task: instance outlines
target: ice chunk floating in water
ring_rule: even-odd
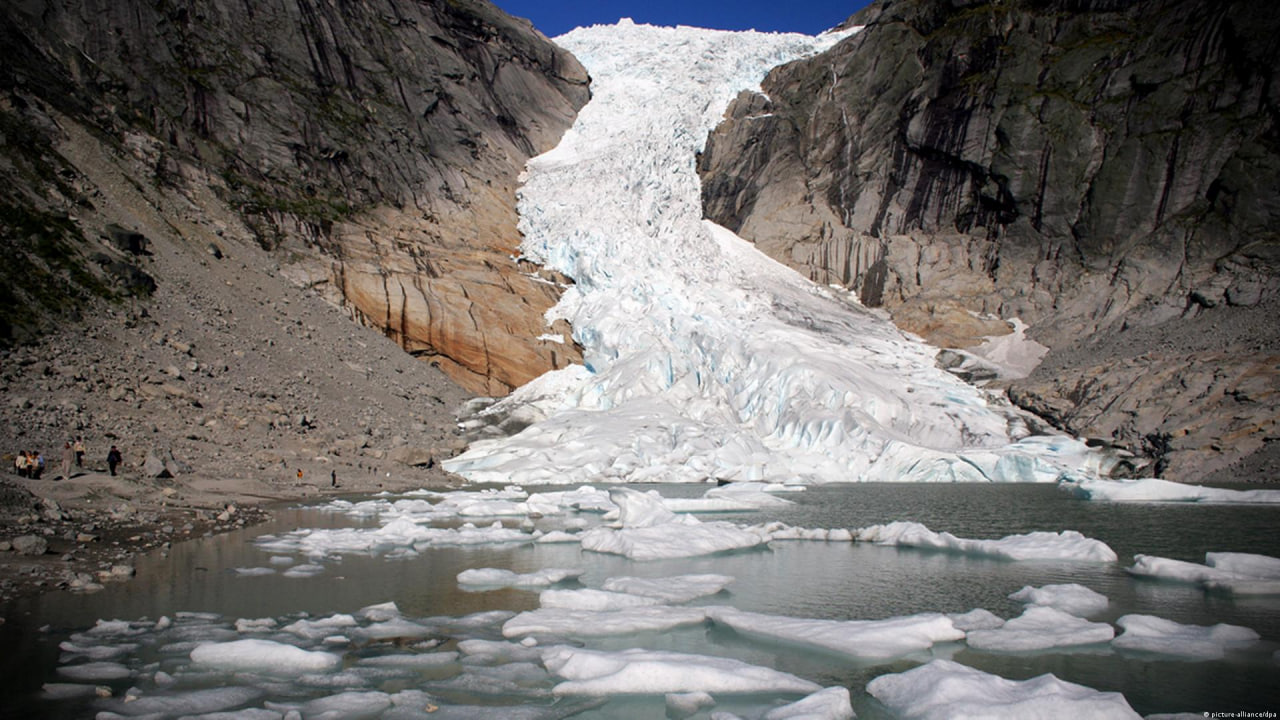
[[[1060,680],[1052,675],[1044,675],[1023,681],[1013,681],[945,660],[934,661],[906,672],[878,677],[867,685],[868,692],[902,718],[921,719],[987,718],[993,720],[1031,718],[1073,720],[1080,718],[1113,718],[1119,720],[1138,720],[1141,716],[1134,712],[1120,693],[1104,692]]]
[[[978,539],[960,538],[946,532],[938,533],[917,522],[897,521],[888,524],[871,526],[857,530],[854,535],[858,541],[887,545],[951,551],[959,553],[988,556],[1017,561],[1048,560],[1064,560],[1112,562],[1118,559],[1116,553],[1103,542],[1084,536],[1077,531],[1048,532],[1044,531],[1008,536],[998,539]]]
[[[757,86],[771,67],[830,47],[843,37],[664,28],[622,23],[576,30],[556,40],[580,59],[592,76],[592,99],[555,149],[530,161],[519,201],[524,256],[575,280],[547,319],[568,318],[584,351],[584,364],[545,374],[483,412],[517,414],[533,423],[513,437],[479,441],[444,466],[477,482],[548,483],[735,480],[800,481],[1055,481],[1065,471],[1091,476],[1099,456],[1071,438],[1030,438],[1012,410],[989,403],[986,395],[935,366],[935,350],[905,335],[845,293],[817,286],[773,261],[725,229],[703,221],[695,156],[737,92]]]
[[[1132,575],[1201,585],[1209,590],[1237,595],[1280,595],[1280,558],[1248,553],[1208,552],[1204,565],[1185,561],[1140,554],[1134,556],[1134,565],[1126,570]]]
[[[1236,490],[1183,484],[1152,478],[1129,480],[1106,480],[1093,478],[1064,483],[1063,488],[1089,500],[1124,502],[1189,502],[1247,504],[1280,504],[1280,490],[1263,489],[1253,490]]]
[[[1125,632],[1113,640],[1113,645],[1121,649],[1159,654],[1190,660],[1213,660],[1222,658],[1228,650],[1251,646],[1261,638],[1257,633],[1249,628],[1221,623],[1211,626],[1188,625],[1149,615],[1131,614],[1118,618],[1117,623]]]
[[[746,694],[757,693],[811,693],[820,689],[816,684],[793,675],[727,658],[637,648],[614,652],[557,646],[543,651],[543,662],[549,671],[564,680],[553,688],[556,695],[658,694],[694,692]]]

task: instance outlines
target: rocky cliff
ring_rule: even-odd
[[[576,61],[523,22],[480,0],[351,3],[322,0],[188,3],[127,0],[24,0],[6,4],[0,31],[1,230],[4,234],[0,331],[10,342],[28,339],[103,297],[119,302],[155,289],[145,267],[146,239],[134,217],[98,206],[107,193],[60,151],[69,133],[83,129],[108,152],[131,156],[137,185],[173,189],[188,199],[194,222],[216,231],[227,226],[213,214],[201,218],[206,189],[283,262],[282,273],[345,306],[354,318],[382,330],[408,351],[427,357],[472,391],[495,395],[577,357],[572,344],[553,342],[541,314],[558,299],[560,278],[545,278],[511,259],[519,243],[513,193],[525,159],[554,145],[589,95],[586,73]]]
[[[1071,432],[1126,447],[1152,460],[1152,470],[1175,479],[1274,479],[1280,400],[1280,302],[1280,112],[1273,70],[1280,64],[1280,11],[1267,3],[1099,0],[881,0],[849,21],[866,28],[823,55],[776,69],[763,85],[764,94],[745,93],[734,102],[700,159],[706,214],[815,280],[855,288],[866,305],[886,308],[900,325],[947,347],[967,347],[1019,317],[1051,352],[1034,374],[1011,385],[1010,397]]]

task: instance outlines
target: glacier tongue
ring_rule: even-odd
[[[479,441],[445,467],[477,482],[551,483],[736,480],[863,481],[1054,481],[1065,470],[1088,476],[1098,457],[1074,439],[1028,437],[1014,414],[935,366],[933,349],[909,337],[842,291],[819,287],[771,260],[727,230],[703,220],[695,157],[735,93],[758,85],[772,66],[826,49],[842,35],[805,36],[655,27],[625,22],[579,29],[556,39],[578,57],[593,77],[593,97],[557,148],[530,161],[519,200],[524,255],[575,280],[547,319],[567,318],[584,350],[585,364],[545,374],[485,411],[516,414],[534,423],[512,437]]]

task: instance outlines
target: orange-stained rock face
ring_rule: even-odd
[[[348,223],[335,228],[329,253],[311,253],[288,270],[295,278],[320,290],[330,301],[347,306],[359,321],[381,329],[407,351],[437,365],[468,390],[485,395],[502,395],[547,371],[581,361],[581,353],[572,340],[567,322],[548,327],[544,315],[559,298],[565,280],[537,274],[538,267],[512,259],[514,243],[496,242],[505,236],[489,234],[489,244],[473,236],[466,242],[443,237],[444,229],[404,213],[387,209],[364,217],[361,223]],[[514,212],[510,212],[510,238],[517,238]],[[562,343],[547,337],[560,336]]]

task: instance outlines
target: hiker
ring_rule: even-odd
[[[337,488],[338,484],[336,478],[336,469],[331,471],[331,487]]]
[[[62,473],[61,478],[69,480],[71,476],[71,468],[75,455],[71,441],[65,442],[62,457],[62,463],[61,467]]]
[[[85,452],[85,445],[82,437],[77,436],[73,445],[73,449],[75,454],[75,462],[77,469],[83,469],[83,459]]]
[[[117,446],[112,445],[107,456],[107,462],[109,467],[110,475],[115,476],[117,467],[122,463],[122,455]]]
[[[298,469],[296,474],[298,482],[301,482],[304,474],[302,469]]]
[[[45,461],[42,452],[36,452],[33,460],[30,460],[31,465],[29,469],[31,479],[40,479],[45,468]]]

